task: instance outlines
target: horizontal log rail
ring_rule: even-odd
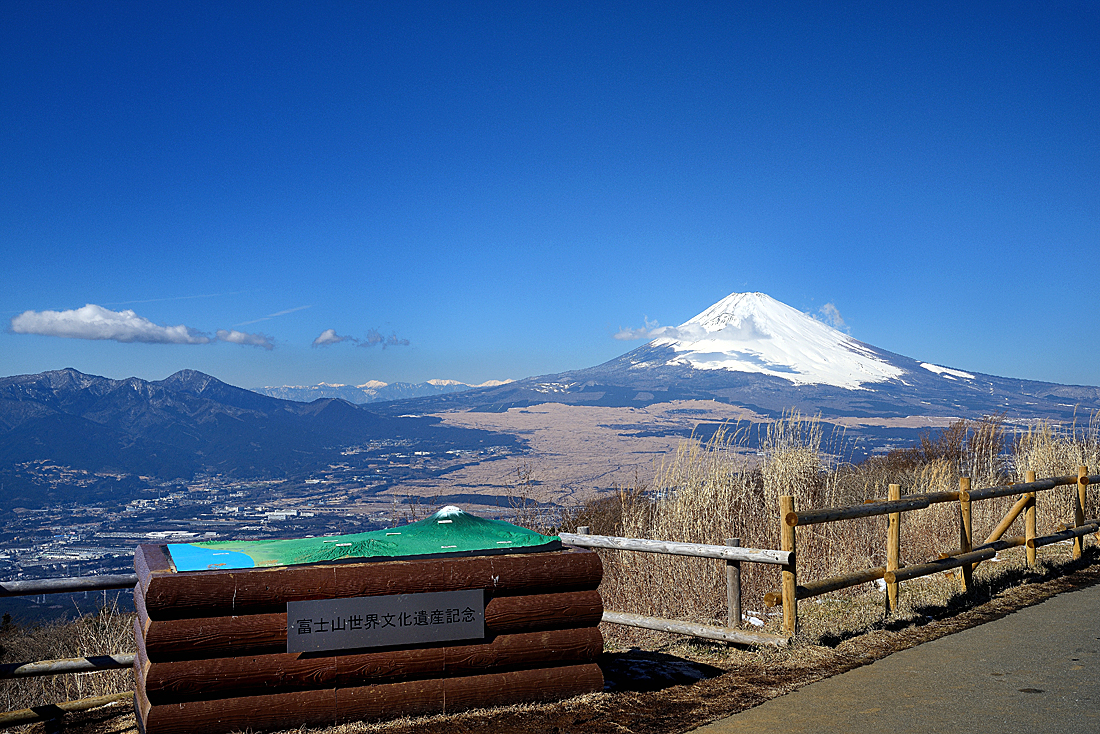
[[[133,653],[103,655],[64,659],[47,660],[34,662],[4,664],[0,666],[0,679],[4,679],[102,671],[129,668],[133,666],[135,657]]]
[[[1033,482],[1007,485],[1001,485],[965,491],[967,498],[971,501],[975,501],[1026,493],[1051,490],[1061,486],[1078,484],[1079,477],[1074,475],[1050,478]],[[1089,484],[1100,483],[1100,475],[1080,477],[1086,486]]]
[[[793,637],[797,632],[797,604],[799,600],[879,579],[886,582],[888,612],[896,611],[898,582],[957,568],[962,568],[961,582],[964,592],[971,589],[973,571],[981,562],[995,558],[998,551],[1025,545],[1029,566],[1036,563],[1035,548],[1069,540],[1074,542],[1073,558],[1081,558],[1085,535],[1096,533],[1100,542],[1100,520],[1085,520],[1083,514],[1088,486],[1100,483],[1100,474],[1089,475],[1087,467],[1081,466],[1077,474],[1036,480],[1034,472],[1028,471],[1025,482],[972,489],[969,478],[961,477],[959,491],[939,492],[899,497],[899,485],[890,485],[890,499],[869,501],[861,505],[796,511],[792,497],[780,496],[781,547],[794,553],[796,541],[794,533],[796,527],[850,519],[889,515],[886,546],[887,566],[858,571],[798,585],[794,560],[782,570],[783,589],[765,594],[765,606],[784,605],[784,631]],[[933,503],[959,502],[960,547],[929,562],[906,566],[900,562],[900,519],[903,512],[925,509]],[[1064,486],[1075,486],[1074,520],[1051,535],[1036,537],[1036,493]],[[971,507],[973,502],[1017,495],[1017,500],[981,545],[974,548]],[[1025,522],[1026,536],[1002,539],[1002,535],[1022,516]]]
[[[61,703],[34,707],[8,712],[0,713],[0,728],[3,728],[57,719],[68,713],[83,711],[107,706],[119,703],[130,703],[134,701],[134,691],[125,692]]]
[[[788,526],[793,527],[824,523],[848,519],[854,519],[884,515],[900,512],[927,508],[932,502],[926,497],[915,496],[900,500],[875,502],[856,506],[840,508],[829,508],[799,512],[787,512],[783,520]]]
[[[1095,522],[1074,528],[1070,528],[1054,534],[1030,539],[1025,542],[1028,548],[1036,548],[1081,537],[1085,535],[1100,531],[1100,524]]]
[[[993,558],[998,552],[992,548],[983,548],[983,549],[915,565],[900,568],[895,571],[889,571],[883,576],[886,583],[890,584],[960,567]]]
[[[744,645],[786,645],[790,638],[738,629],[741,623],[741,562],[754,562],[787,567],[794,563],[794,551],[745,548],[740,547],[740,538],[729,538],[725,546],[594,535],[589,534],[587,526],[579,526],[577,534],[565,533],[558,534],[565,544],[583,547],[715,559],[725,561],[727,593],[727,627],[721,627],[605,610],[601,622],[642,628]]]
[[[139,580],[135,574],[75,577],[34,579],[0,582],[0,598],[44,594],[133,589]],[[5,679],[93,672],[133,668],[135,656],[132,652],[106,655],[96,655],[79,658],[48,660],[0,665],[0,679]],[[134,691],[120,693],[0,713],[0,728],[53,720],[63,717],[67,713],[89,710],[119,703],[133,701]]]
[[[122,575],[105,575],[80,577],[48,578],[0,582],[0,597],[26,596],[45,594],[124,589],[133,588],[138,582],[137,574],[124,574]]]
[[[716,559],[730,561],[752,562],[776,565],[789,565],[793,554],[787,551],[665,541],[584,534],[559,533],[563,543],[581,547],[598,548]]]
[[[810,598],[846,588],[863,583],[869,583],[884,578],[886,567],[876,567],[819,580],[796,586],[796,599],[800,600]],[[774,607],[782,603],[783,596],[781,591],[766,593],[764,599],[765,606]]]
[[[781,636],[726,627],[720,627],[610,611],[603,611],[603,622],[673,633],[713,640],[748,645],[761,645],[784,646],[789,643],[789,638]]]
[[[0,598],[44,594],[131,589],[137,584],[137,576],[132,574],[34,579],[0,582]],[[5,679],[94,672],[132,668],[135,656],[132,652],[106,655],[96,655],[79,658],[48,660],[0,665],[0,679]],[[57,719],[67,713],[87,710],[133,699],[133,691],[0,713],[0,728]]]
[[[823,523],[846,519],[854,519],[922,509],[932,504],[968,499],[975,501],[1032,492],[1051,490],[1061,486],[1078,484],[1078,478],[1075,474],[1032,482],[990,487],[962,492],[941,492],[911,495],[896,501],[874,501],[851,507],[827,508],[788,513],[783,520],[792,527]],[[1084,477],[1086,484],[1100,484],[1100,474]]]

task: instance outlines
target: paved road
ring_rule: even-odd
[[[699,734],[739,734],[843,732],[903,734],[909,732],[941,734],[1079,732],[1100,732],[1100,585],[1062,594],[998,620],[890,655],[874,663],[816,683],[751,709],[695,730]]]

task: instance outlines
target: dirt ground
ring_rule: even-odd
[[[351,734],[361,732],[384,734],[460,734],[476,732],[515,732],[525,734],[563,734],[570,731],[591,734],[664,734],[682,732],[759,704],[823,678],[865,665],[892,653],[988,622],[1067,591],[1100,583],[1100,555],[1091,547],[1084,559],[1040,580],[1026,580],[1021,585],[989,589],[945,607],[923,609],[914,619],[883,623],[846,639],[813,643],[798,640],[787,650],[740,652],[716,644],[676,641],[657,651],[631,650],[605,653],[599,661],[607,682],[604,691],[556,703],[471,711],[459,714],[312,730],[312,734]],[[118,708],[68,716],[63,731],[85,734],[137,733],[133,712],[120,712]],[[48,731],[40,724],[25,730],[37,733]]]

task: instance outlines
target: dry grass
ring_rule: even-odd
[[[934,440],[926,435],[917,446],[853,465],[832,463],[820,421],[792,413],[766,427],[758,457],[745,450],[745,428],[731,427],[716,433],[707,444],[689,439],[659,467],[651,484],[638,483],[619,492],[617,498],[591,503],[563,524],[563,530],[589,524],[592,533],[677,541],[722,544],[728,538],[739,537],[743,547],[778,548],[778,497],[792,494],[796,508],[844,507],[886,497],[889,484],[900,484],[902,495],[958,490],[961,477],[970,477],[974,488],[1022,480],[1029,468],[1040,477],[1076,474],[1078,465],[1100,465],[1100,426],[1094,419],[1087,428],[1039,426],[1008,443],[1002,416],[955,423]],[[605,577],[601,591],[607,608],[652,616],[726,625],[724,565],[718,561],[603,550]],[[885,516],[802,527],[798,532],[799,580],[819,579],[885,564]],[[800,606],[803,634],[812,639],[867,629],[872,620],[883,623],[882,593],[869,584],[835,593]],[[959,548],[958,506],[945,503],[902,515],[902,563],[920,563]],[[761,564],[742,564],[742,597],[747,623],[778,633],[779,615],[763,606],[763,595],[779,587],[779,569]],[[946,604],[957,592],[957,581],[940,577],[910,581],[900,615],[929,604]],[[1050,534],[1060,522],[1072,521],[1074,487],[1038,493],[1039,534]],[[981,543],[1013,505],[1015,496],[977,502],[972,506],[975,541]],[[672,639],[659,633],[604,625],[609,646],[655,646]],[[1097,516],[1097,498],[1094,492],[1086,506],[1086,517]],[[1023,534],[1021,518],[1006,532],[1006,537]],[[1003,563],[982,565],[987,569],[1008,567]]]
[[[9,626],[0,631],[0,649],[3,663],[25,662],[131,652],[136,649],[133,630],[134,613],[121,613],[116,604],[101,608],[96,614],[85,614],[75,621],[29,628]],[[7,711],[40,705],[125,692],[133,689],[133,676],[130,670],[110,671],[0,680],[0,695]]]
[[[1076,475],[1078,466],[1084,465],[1096,472],[1100,466],[1100,416],[1094,415],[1086,426],[1073,425],[1065,429],[1045,423],[1032,428],[1017,441],[1014,448],[1014,462],[1017,469],[1017,481],[1022,481],[1025,471],[1034,470],[1038,478],[1072,475]],[[1077,491],[1072,485],[1041,493],[1037,497],[1037,514],[1040,522],[1039,533],[1051,532],[1056,525],[1063,522],[1072,524],[1074,516],[1074,498]],[[1093,492],[1088,494],[1084,510],[1086,519],[1100,517],[1100,496]]]
[[[970,477],[975,487],[1021,480],[1028,469],[1041,477],[1075,474],[1077,465],[1100,466],[1100,430],[1094,420],[1086,428],[1039,425],[1016,439],[1006,452],[1004,423],[999,417],[956,423],[934,440],[853,466],[832,462],[820,421],[791,414],[772,424],[762,437],[760,454],[746,450],[745,429],[734,426],[717,432],[709,442],[686,441],[658,468],[651,482],[637,481],[614,497],[590,503],[564,518],[550,518],[529,498],[534,475],[525,464],[516,470],[514,511],[522,525],[567,531],[586,524],[592,533],[707,543],[738,537],[745,547],[778,548],[778,496],[791,493],[800,508],[853,505],[885,497],[888,484],[900,484],[903,495],[958,489],[960,477]],[[801,634],[788,649],[742,650],[643,630],[603,625],[609,651],[639,647],[666,658],[698,661],[738,676],[739,689],[709,687],[709,681],[664,696],[677,711],[692,711],[690,717],[730,713],[808,682],[993,617],[979,610],[1031,603],[1039,587],[1084,568],[1070,558],[1068,544],[1042,548],[1038,569],[1027,568],[1022,549],[1013,549],[976,568],[974,588],[964,596],[952,574],[939,574],[903,583],[899,610],[889,617],[884,613],[883,592],[870,583],[800,603]],[[712,560],[600,551],[606,568],[601,593],[608,609],[707,623],[726,624],[724,564]],[[615,697],[605,692],[555,705],[541,705],[376,724],[355,724],[329,729],[325,733],[497,730],[535,731],[534,722],[550,717],[567,730],[619,730],[638,710],[634,731],[658,731],[663,720],[655,717],[649,729],[641,693]],[[799,574],[803,581],[885,564],[885,519],[880,517],[805,527],[799,530]],[[4,635],[5,659],[37,659],[133,649],[128,618],[114,610],[77,624],[87,626],[62,634],[23,632],[24,652]],[[947,503],[903,514],[901,547],[904,563],[918,563],[958,547],[958,505]],[[128,673],[60,677],[47,692],[48,678],[13,685],[42,685],[38,692],[6,692],[9,708],[123,690],[131,686]],[[779,587],[777,567],[743,563],[743,608],[771,632],[779,632],[779,611],[764,609],[762,595]],[[1073,488],[1039,493],[1039,533],[1045,534],[1072,517]],[[974,533],[980,543],[1013,503],[1012,497],[974,504]],[[84,646],[50,647],[53,636],[78,639]],[[1098,516],[1095,491],[1086,508],[1086,517]],[[101,626],[124,631],[125,638],[108,639]],[[1084,562],[1095,563],[1100,553],[1089,547]],[[1023,534],[1018,524],[1007,535]]]

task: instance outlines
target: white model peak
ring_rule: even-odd
[[[903,370],[884,361],[865,345],[837,330],[762,293],[733,293],[678,327],[662,329],[651,345],[671,347],[677,354],[668,364],[685,364],[703,370],[723,370],[758,373],[783,378],[795,384],[824,384],[856,390],[864,383],[885,381],[903,375]]]

